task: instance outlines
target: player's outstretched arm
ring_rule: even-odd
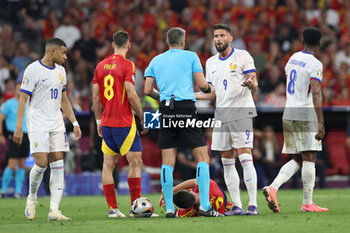
[[[257,76],[256,77],[256,72],[252,72],[245,75],[246,80],[242,83],[243,88],[244,87],[248,87],[251,91],[256,91],[258,87]]]
[[[189,179],[179,184],[174,187],[173,188],[173,193],[180,192],[178,191],[191,189],[195,187],[196,187],[197,183],[196,179]],[[159,206],[165,206],[164,197],[162,192],[159,202]]]
[[[147,77],[145,78],[144,93],[147,95],[155,99],[159,99],[160,97],[159,93],[154,87],[155,83],[155,79],[152,77]]]
[[[101,107],[101,103],[99,85],[97,84],[93,84],[93,94],[92,101],[94,113],[96,121],[97,127],[97,131],[99,136],[102,137],[101,119],[102,118]]]
[[[68,118],[73,125],[74,126],[73,130],[75,134],[76,138],[73,140],[77,141],[80,140],[80,139],[82,135],[79,124],[78,123],[74,114],[72,107],[68,98],[67,95],[66,91],[63,91],[62,93],[61,108],[63,112]]]
[[[313,102],[317,117],[318,121],[318,131],[316,135],[315,134],[315,139],[319,140],[323,139],[323,138],[325,134],[324,124],[323,109],[323,104],[321,88],[321,83],[317,80],[311,79],[310,82],[311,89],[313,100]]]
[[[126,81],[124,83],[128,99],[131,106],[136,113],[140,120],[141,126],[142,127],[141,132],[142,135],[145,135],[148,131],[147,129],[143,129],[143,112],[139,98],[136,91],[135,87],[131,82],[127,81]]]
[[[23,121],[25,110],[25,106],[27,101],[29,97],[29,95],[23,92],[20,92],[20,96],[18,105],[17,114],[16,129],[13,136],[13,140],[15,143],[20,145],[22,143],[23,137]]]

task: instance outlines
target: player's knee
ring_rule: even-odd
[[[141,169],[142,169],[143,164],[142,157],[137,157],[129,160],[129,165],[134,168]]]

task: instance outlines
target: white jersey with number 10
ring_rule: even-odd
[[[39,60],[32,63],[25,69],[21,86],[21,91],[31,96],[29,100],[27,115],[27,124],[28,132],[40,131],[51,132],[56,132],[65,131],[65,128],[62,115],[60,108],[61,108],[62,92],[65,91],[65,87],[67,82],[65,68],[57,64],[53,67],[47,67]]]
[[[315,80],[321,83],[322,82],[323,66],[321,62],[310,53],[304,51],[300,51],[292,55],[288,61],[285,68],[286,78],[286,93],[287,99],[285,108],[283,116],[283,119],[287,120],[306,121],[317,121],[317,117],[314,108],[312,96],[310,83],[311,79]]]

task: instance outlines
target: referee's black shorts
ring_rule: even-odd
[[[17,145],[17,144],[13,142],[12,137],[13,139],[13,133],[10,133],[9,131],[8,137],[9,141],[8,142],[8,146],[7,157],[10,158],[18,159],[23,158],[27,158],[29,154],[30,146],[28,135],[25,133],[23,133],[23,140],[21,145]]]
[[[166,101],[162,101],[159,107],[160,112],[162,113],[161,120],[161,128],[159,134],[158,147],[162,149],[166,149],[170,148],[181,147],[185,149],[192,149],[206,145],[206,141],[203,133],[201,128],[196,127],[196,125],[192,123],[198,120],[197,112],[195,104],[192,100],[186,100],[182,101],[175,101],[174,106],[174,110],[171,110],[169,106],[167,106]]]

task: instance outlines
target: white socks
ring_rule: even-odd
[[[313,190],[315,182],[315,163],[313,162],[307,161],[303,161],[301,174],[303,186],[303,204],[311,204],[313,203],[312,198]]]
[[[256,202],[257,192],[257,176],[255,168],[253,164],[253,160],[252,155],[247,153],[244,153],[238,156],[238,157],[243,168],[243,174],[244,180],[248,193],[250,201],[249,200],[249,205],[252,205],[257,206],[257,200]]]
[[[241,203],[239,186],[240,182],[238,174],[235,165],[235,159],[223,158],[221,158],[224,170],[224,178],[226,185],[231,197],[233,204],[233,206],[236,206],[242,208],[242,203]]]
[[[44,171],[45,173],[46,167],[42,168],[34,164],[34,165],[31,170],[29,176],[29,193],[28,197],[33,200],[36,200],[37,198],[37,191],[41,183],[43,177]]]
[[[283,165],[279,172],[278,176],[275,179],[271,185],[271,186],[277,190],[279,189],[281,185],[282,185],[286,182],[298,171],[300,167],[298,163],[293,159],[290,160],[290,161]]]
[[[57,160],[59,161],[51,162],[50,165],[51,172],[50,177],[50,190],[51,194],[50,207],[51,210],[58,210],[61,198],[62,198],[63,191],[64,185],[64,164],[63,160]]]

